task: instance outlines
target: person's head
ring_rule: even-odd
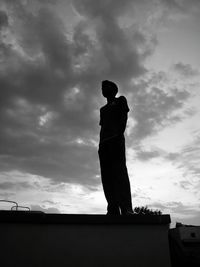
[[[118,88],[116,84],[113,82],[108,80],[104,80],[103,82],[102,80],[102,95],[106,98],[114,98],[118,92]]]

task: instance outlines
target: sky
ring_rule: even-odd
[[[40,210],[51,213],[106,214],[106,203],[102,189],[98,156],[99,129],[99,109],[106,103],[101,94],[101,81],[107,79],[116,82],[119,88],[119,95],[126,96],[130,110],[126,132],[126,148],[127,164],[131,186],[133,206],[147,206],[154,210],[159,209],[164,214],[170,214],[173,226],[177,221],[186,224],[200,225],[200,169],[199,165],[200,155],[200,93],[199,89],[200,81],[200,0],[194,0],[71,0],[0,0],[0,163],[0,199],[17,201],[19,205],[29,206],[33,210]],[[6,206],[1,202],[1,208],[10,208],[10,204]]]

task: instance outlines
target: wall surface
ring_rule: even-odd
[[[171,263],[173,267],[180,267],[178,266],[185,267],[199,267],[200,265],[200,226],[185,226],[183,225],[169,230],[169,238],[171,254]]]
[[[79,266],[96,267],[119,266],[127,267],[131,266],[138,267],[170,267],[170,262],[168,236],[168,232],[170,219],[169,215],[159,216],[154,215],[150,216],[146,215],[141,216],[137,215],[129,216],[110,217],[103,215],[71,215],[59,214],[61,215],[39,213],[32,214],[28,212],[0,212],[0,232],[1,240],[0,247],[2,267],[46,267]]]

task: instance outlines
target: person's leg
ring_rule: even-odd
[[[125,141],[124,137],[123,137],[116,139],[116,140],[113,144],[113,150],[112,148],[113,154],[113,158],[115,163],[113,166],[113,172],[115,172],[115,180],[116,188],[118,199],[118,201],[121,211],[122,214],[132,213],[133,212],[132,207],[132,202],[130,185],[127,168],[126,166],[125,145]]]
[[[107,209],[107,214],[110,215],[120,215],[120,212],[118,204],[116,199],[116,195],[114,185],[114,177],[113,177],[111,165],[112,165],[112,161],[110,148],[111,148],[109,144],[104,144],[99,146],[99,158],[100,162],[101,176],[104,193],[108,204]]]

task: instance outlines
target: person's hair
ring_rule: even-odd
[[[118,89],[117,85],[113,82],[108,80],[104,80],[103,82],[102,80],[102,89],[104,96],[108,95],[112,95],[114,96],[118,93]]]

